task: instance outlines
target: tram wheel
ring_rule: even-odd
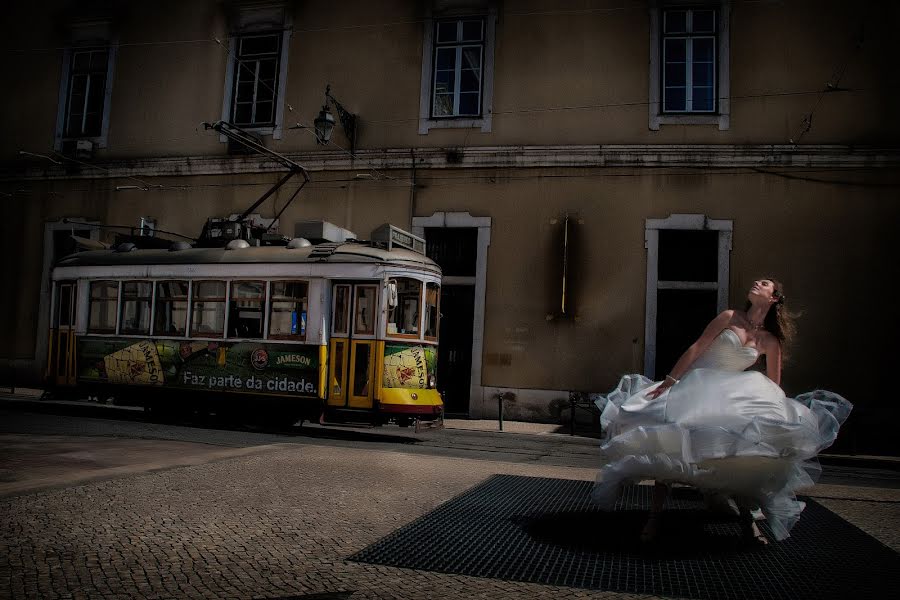
[[[411,417],[398,417],[396,421],[399,427],[406,428],[410,426],[414,423],[414,419]]]

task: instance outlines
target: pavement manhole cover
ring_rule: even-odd
[[[747,548],[741,541],[738,520],[710,514],[697,491],[676,488],[664,514],[658,540],[647,548],[638,541],[650,501],[650,486],[626,487],[615,512],[599,512],[590,501],[591,482],[496,475],[349,558],[359,562],[464,575],[630,593],[695,598],[774,599],[872,597],[900,587],[900,555],[810,499],[790,539],[761,548]]]

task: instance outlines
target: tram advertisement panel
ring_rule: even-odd
[[[436,373],[436,352],[433,346],[386,343],[384,357],[383,386],[389,388],[402,388],[425,389],[430,376]]]
[[[135,340],[80,338],[78,344],[78,382],[171,387],[212,391],[226,391],[313,396],[317,394],[319,351],[318,346],[273,344],[258,342],[219,342],[176,340]]]

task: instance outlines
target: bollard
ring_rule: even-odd
[[[504,400],[514,400],[516,395],[511,392],[505,391],[507,392],[500,392],[497,394],[498,402],[498,409],[499,431],[503,432],[503,422]]]
[[[570,435],[573,436],[575,435],[575,421],[576,417],[577,397],[576,392],[570,391],[569,395],[570,405]]]

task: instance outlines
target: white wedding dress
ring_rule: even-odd
[[[795,490],[812,485],[819,468],[814,459],[817,453],[831,445],[853,405],[837,394],[821,390],[800,395],[795,399],[787,398],[779,386],[761,372],[744,371],[758,360],[758,350],[743,346],[737,334],[729,328],[722,331],[678,383],[653,400],[646,395],[660,384],[640,375],[626,375],[612,393],[594,396],[600,410],[605,442],[602,448],[607,463],[600,471],[593,493],[594,500],[606,509],[613,509],[622,482],[651,479],[664,483],[683,482],[707,491],[723,493],[761,508],[776,539],[785,539],[805,506],[795,498]]]

